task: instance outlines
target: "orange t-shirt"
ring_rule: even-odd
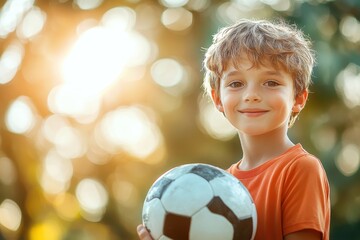
[[[330,194],[329,185],[326,174],[320,161],[315,157],[304,150],[299,143],[278,157],[270,160],[263,164],[255,168],[248,171],[243,171],[239,170],[238,166],[240,162],[231,166],[228,171],[240,180],[249,191],[254,201],[257,211],[257,228],[255,240],[275,240],[282,239],[287,234],[306,229],[312,229],[321,232],[324,240],[329,240],[330,216]]]

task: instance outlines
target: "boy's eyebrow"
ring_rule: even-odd
[[[262,73],[268,75],[279,76],[283,75],[279,72],[281,71],[271,70],[264,70]],[[237,70],[232,70],[234,71],[229,72],[225,74],[224,74],[223,78],[234,76],[239,75],[237,74],[241,74],[241,72]]]
[[[234,70],[230,72],[224,74],[223,78],[234,76],[238,75],[240,72],[241,71]]]
[[[279,71],[273,70],[266,70],[265,69],[264,74],[270,75],[281,76],[282,75]]]

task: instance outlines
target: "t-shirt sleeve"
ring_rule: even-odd
[[[327,230],[326,222],[330,211],[329,196],[329,186],[326,174],[319,160],[311,155],[303,155],[291,163],[286,172],[285,186],[283,190],[282,199],[283,197],[282,206],[283,232],[284,236],[290,233],[306,229],[312,229],[321,232],[323,236]]]

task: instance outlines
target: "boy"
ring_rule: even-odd
[[[243,155],[241,160],[227,170],[240,180],[248,189],[256,205],[258,217],[257,230],[255,239],[260,240],[269,239],[273,240],[282,239],[290,240],[295,239],[318,239],[329,240],[330,213],[329,186],[326,174],[319,160],[304,150],[300,144],[295,144],[289,139],[287,132],[306,103],[314,61],[310,43],[298,29],[282,22],[275,23],[264,21],[241,20],[234,25],[221,29],[214,37],[213,43],[207,51],[205,56],[204,65],[206,72],[204,83],[205,88],[210,95],[216,107],[238,131]],[[141,239],[151,239],[143,227],[139,225],[138,232]]]

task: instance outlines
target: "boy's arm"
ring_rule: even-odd
[[[311,229],[306,229],[292,233],[289,234],[285,236],[284,240],[321,240],[322,238],[321,233],[315,230]]]
[[[146,229],[142,224],[141,224],[137,226],[137,233],[139,237],[140,240],[152,240],[152,238],[149,233]]]

